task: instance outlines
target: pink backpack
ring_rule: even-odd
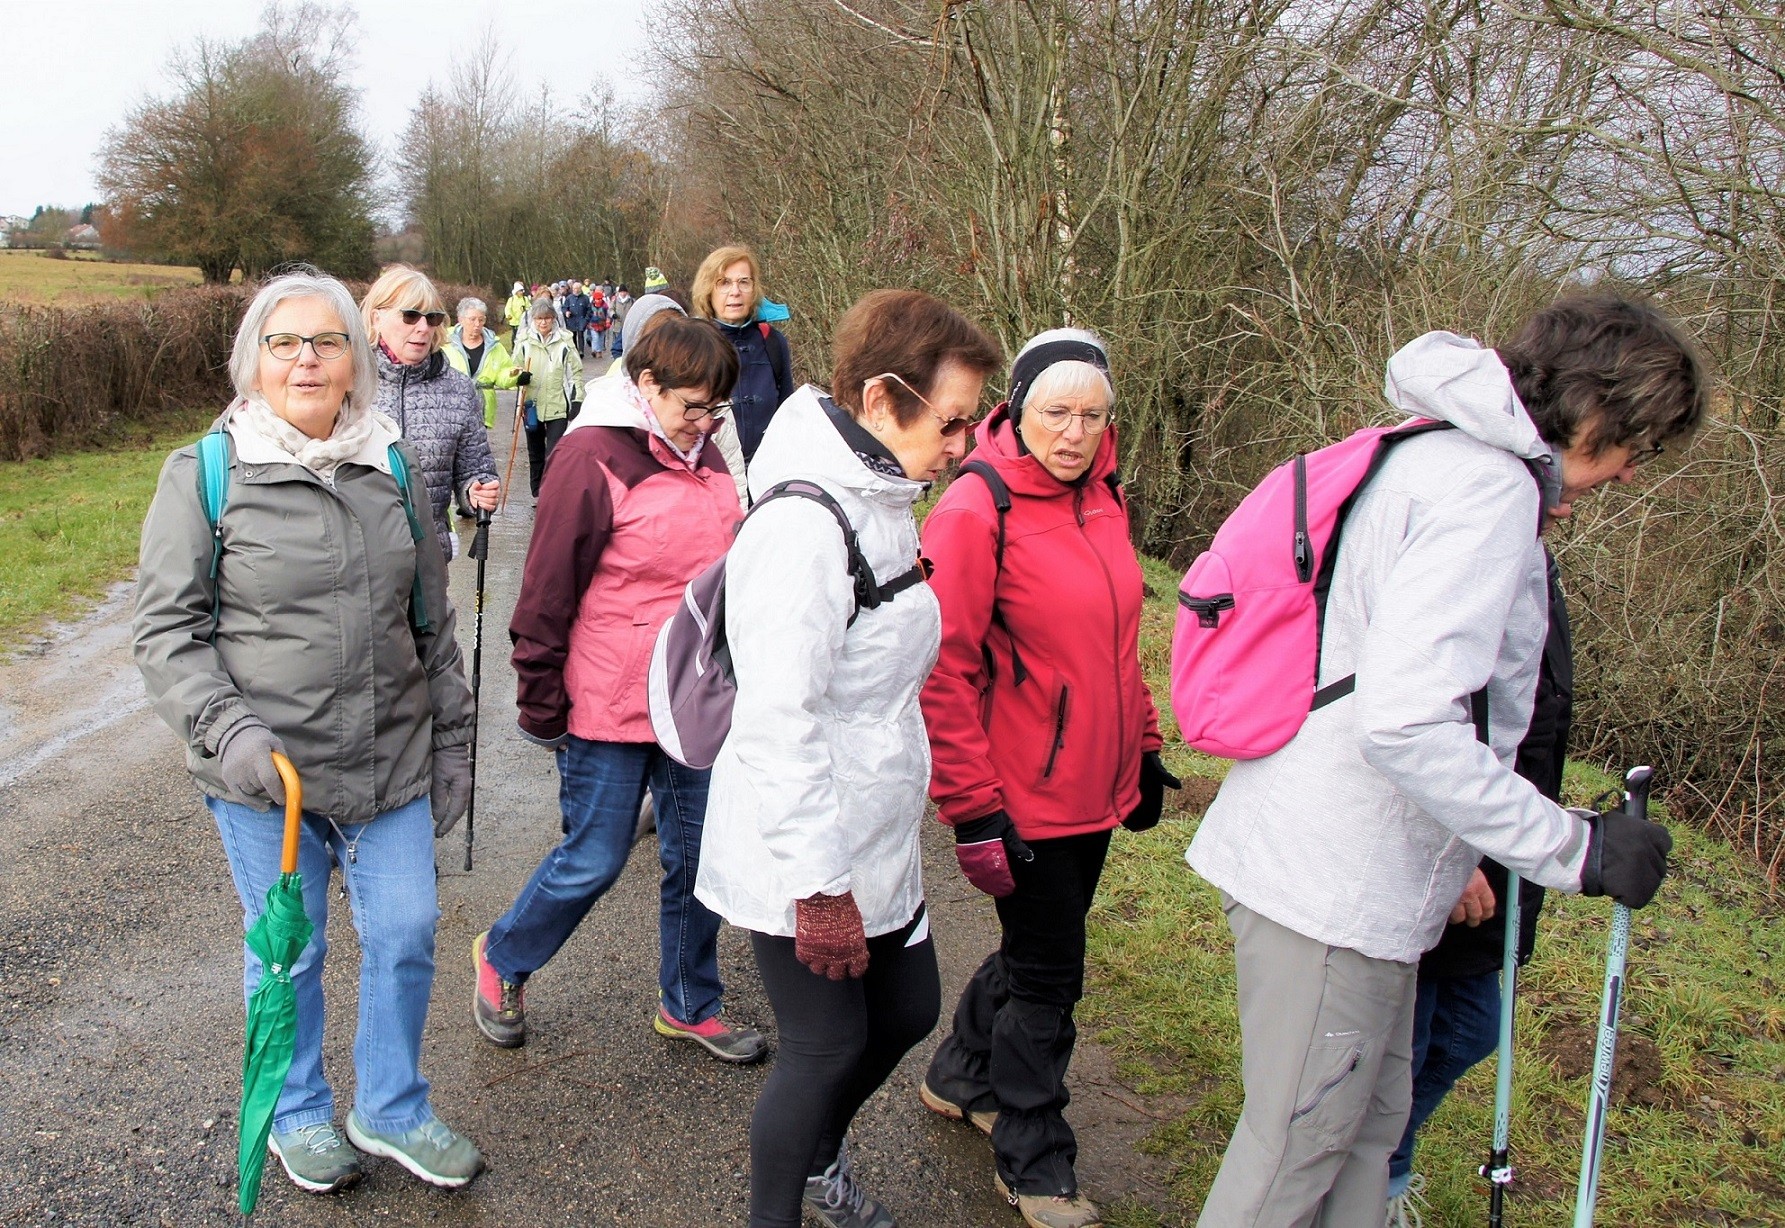
[[[1269,473],[1224,522],[1208,549],[1195,560],[1181,584],[1171,667],[1171,698],[1185,742],[1202,751],[1225,758],[1250,759],[1272,754],[1290,741],[1311,712],[1349,694],[1356,684],[1353,674],[1315,690],[1327,592],[1332,581],[1344,519],[1396,443],[1452,425],[1423,418],[1400,426],[1361,429],[1339,443],[1294,458]]]

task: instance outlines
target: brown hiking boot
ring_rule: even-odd
[[[926,1077],[920,1084],[920,1100],[927,1109],[945,1118],[970,1124],[987,1136],[991,1136],[998,1114],[994,1112],[983,1110],[966,1110],[960,1105],[953,1103],[931,1088]]]
[[[1103,1222],[1096,1206],[1080,1194],[1068,1196],[1033,1195],[1012,1193],[999,1175],[994,1174],[994,1182],[998,1191],[1012,1207],[1018,1209],[1029,1228],[1101,1228]]]

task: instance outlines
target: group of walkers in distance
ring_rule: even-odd
[[[1145,594],[1114,429],[1120,374],[1094,332],[1056,327],[1027,340],[1009,366],[989,333],[932,294],[891,288],[866,294],[836,324],[826,387],[802,383],[751,251],[724,246],[701,264],[684,299],[652,268],[639,298],[605,280],[514,287],[498,338],[481,299],[446,308],[426,275],[394,266],[355,305],[341,282],[307,269],[272,278],[249,303],[229,363],[236,395],[212,427],[228,444],[227,498],[213,516],[197,448],[170,456],[143,529],[134,650],[156,710],[183,740],[249,924],[279,872],[277,750],[295,762],[305,786],[300,862],[315,935],[294,968],[298,1035],[268,1147],[300,1188],[325,1193],[357,1182],[364,1151],[444,1188],[473,1181],[484,1156],[433,1112],[419,1056],[435,970],[435,843],[467,809],[476,718],[445,578],[458,546],[449,508],[487,515],[503,498],[489,439],[500,390],[514,390],[536,506],[511,632],[520,734],[557,764],[563,836],[474,943],[473,1021],[483,1039],[510,1048],[527,1040],[526,989],[622,873],[649,805],[662,869],[656,1033],[741,1065],[771,1053],[763,1031],[727,1014],[716,949],[722,920],[745,930],[774,1018],[774,1063],[750,1121],[750,1227],[892,1228],[895,1216],[856,1179],[848,1138],[858,1111],[939,1021],[943,999],[919,850],[927,802],[952,829],[961,874],[993,900],[1001,937],[966,983],[913,1101],[989,1136],[994,1186],[1034,1228],[1089,1228],[1103,1221],[1078,1181],[1066,1082],[1085,977],[1086,925],[1112,839],[1158,825],[1175,778],[1138,650]],[[1498,349],[1432,332],[1388,361],[1387,398],[1401,416],[1444,423],[1394,447],[1356,498],[1328,568],[1315,683],[1327,692],[1280,750],[1234,764],[1187,851],[1190,867],[1217,887],[1235,940],[1245,1105],[1200,1220],[1210,1228],[1414,1223],[1413,1134],[1458,1077],[1491,1050],[1498,1005],[1498,919],[1510,871],[1527,884],[1525,957],[1543,889],[1601,894],[1640,908],[1666,874],[1667,833],[1644,819],[1559,805],[1573,687],[1566,605],[1542,534],[1582,497],[1690,435],[1705,413],[1709,380],[1690,341],[1650,306],[1610,297],[1576,297],[1540,311]],[[651,717],[652,648],[691,582],[721,560],[734,709],[710,769],[666,751]],[[331,862],[341,872],[363,951],[352,1107],[340,1132],[322,1060],[322,969]],[[914,508],[954,471],[920,528]],[[583,357],[618,360],[585,382]],[[988,382],[1005,393],[981,418]],[[246,988],[263,970],[247,948]]]

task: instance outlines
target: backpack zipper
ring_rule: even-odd
[[[1294,524],[1293,557],[1298,578],[1303,584],[1312,580],[1314,563],[1309,532],[1307,500],[1307,472],[1305,455],[1299,454],[1294,458]]]
[[[1195,597],[1179,592],[1179,604],[1197,614],[1199,628],[1216,629],[1219,625],[1219,614],[1234,609],[1235,603],[1232,593],[1222,594],[1209,597]]]
[[[1065,730],[1068,712],[1069,696],[1069,686],[1062,684],[1056,709],[1055,736],[1042,776],[1044,780],[1050,778],[1055,767],[1058,755],[1065,745]]]

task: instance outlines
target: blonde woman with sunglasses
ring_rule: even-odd
[[[372,284],[361,304],[361,317],[374,347],[378,370],[377,409],[392,420],[418,458],[425,478],[436,535],[449,561],[456,553],[457,541],[449,526],[448,508],[455,496],[461,506],[477,510],[494,510],[501,490],[484,426],[484,398],[470,377],[454,368],[443,351],[448,337],[447,316],[439,292],[425,275],[404,265],[392,265]]]

